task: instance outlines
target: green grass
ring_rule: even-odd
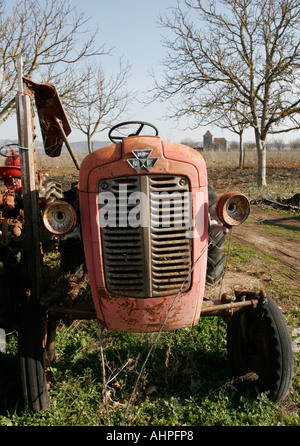
[[[299,288],[286,280],[284,276],[288,277],[293,274],[289,269],[287,265],[284,265],[274,256],[257,251],[254,248],[241,243],[232,238],[230,246],[230,252],[228,264],[228,270],[233,270],[239,272],[246,272],[256,277],[261,278],[268,277],[263,283],[263,287],[267,294],[271,296],[276,301],[279,306],[284,307],[285,316],[289,319],[292,327],[300,327],[300,316],[298,313],[300,302],[300,295]],[[290,231],[285,229],[281,231],[279,227],[279,232],[287,236]],[[291,231],[293,234],[297,231]]]
[[[261,225],[270,233],[276,236],[285,238],[286,240],[291,241],[296,241],[300,242],[300,231],[287,226],[283,224],[274,223],[270,222],[262,222]]]
[[[234,239],[231,240],[229,249],[228,247],[228,240],[227,238],[225,243],[226,249],[227,254],[229,250],[228,270],[235,270],[240,272],[247,271],[252,268],[255,260],[263,261],[263,263],[268,269],[274,265],[278,263],[277,259],[267,254],[257,251],[253,248],[243,243],[243,244]]]
[[[156,426],[254,426],[299,425],[299,414],[296,409],[297,389],[293,389],[287,401],[275,405],[269,402],[265,395],[257,396],[251,392],[246,383],[232,382],[232,374],[227,361],[225,340],[226,332],[226,324],[218,318],[202,318],[197,327],[162,334],[151,355],[139,384],[135,400],[124,418],[127,405],[143,363],[151,345],[155,338],[155,334],[133,334],[117,333],[102,329],[101,334],[106,363],[105,368],[107,381],[108,415],[104,403],[103,390],[102,367],[97,326],[94,321],[76,321],[70,327],[60,326],[57,332],[57,357],[51,368],[53,376],[50,391],[51,407],[48,411],[35,414],[23,409],[18,387],[13,381],[17,379],[15,362],[16,346],[15,336],[11,336],[9,342],[7,379],[12,381],[7,384],[14,394],[7,392],[5,403],[0,416],[0,425],[25,426],[88,426],[92,425],[103,426],[107,425]]]

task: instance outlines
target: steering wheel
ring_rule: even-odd
[[[158,135],[158,129],[153,125],[149,123],[142,121],[128,121],[126,122],[122,122],[112,127],[109,132],[108,136],[110,140],[114,143],[118,142],[119,141],[128,136],[134,136],[139,135],[145,126],[154,129],[155,133],[154,137]],[[134,125],[136,124],[140,125],[139,126],[135,133],[130,133],[130,134],[126,136],[115,135],[112,133],[116,132],[116,130],[129,125]]]
[[[11,147],[14,146],[18,147],[18,144],[5,144],[7,145],[3,145],[0,149],[0,155],[4,157],[15,158],[19,157],[19,150],[15,150]],[[5,149],[6,147],[6,153],[3,153],[3,149]],[[8,149],[10,149],[10,152],[8,152]]]

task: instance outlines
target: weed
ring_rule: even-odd
[[[234,426],[299,425],[299,415],[295,408],[289,412],[285,409],[286,405],[292,406],[293,397],[288,397],[288,402],[274,406],[262,395],[257,397],[247,390],[248,383],[240,377],[233,378],[226,357],[226,324],[216,318],[202,318],[195,328],[179,330],[173,333],[163,333],[153,355],[148,363],[129,416],[124,423],[136,426],[183,426]],[[99,350],[97,327],[95,321],[76,321],[69,327],[61,325],[57,332],[57,352],[56,359],[51,368],[53,376],[50,388],[51,407],[48,411],[34,414],[23,409],[20,400],[14,407],[12,403],[0,416],[0,424],[20,426],[33,425],[72,426],[107,425],[107,416],[103,396],[102,371]],[[111,425],[123,425],[125,409],[143,360],[148,351],[152,335],[115,333],[103,328],[102,333],[108,382],[108,408]],[[16,399],[16,394],[6,396],[12,400]],[[14,350],[15,340],[11,339]]]
[[[300,243],[300,231],[296,228],[290,227],[284,224],[275,223],[269,222],[261,222],[260,224],[270,233],[278,237],[280,237],[284,238],[288,241],[299,241]]]

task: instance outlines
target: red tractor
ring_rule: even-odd
[[[224,236],[231,227],[241,224],[248,216],[250,209],[249,200],[239,192],[227,192],[218,199],[208,183],[206,164],[201,154],[187,146],[161,140],[155,127],[144,121],[120,123],[109,131],[111,144],[86,156],[79,169],[79,182],[60,199],[48,204],[42,213],[42,222],[48,233],[59,240],[62,273],[73,271],[81,264],[86,268],[92,296],[92,307],[77,310],[49,300],[21,310],[21,331],[27,340],[20,351],[23,362],[23,381],[25,400],[35,410],[46,408],[49,403],[44,368],[54,356],[55,321],[73,312],[73,318],[97,318],[101,324],[111,330],[127,332],[156,332],[195,326],[201,316],[221,316],[228,324],[228,355],[237,374],[256,373],[261,391],[268,391],[271,401],[278,401],[288,393],[292,380],[293,360],[289,331],[281,312],[272,299],[261,292],[255,294],[242,289],[233,296],[224,295],[213,300],[207,299],[204,294],[206,281],[211,283],[221,281],[224,273]],[[37,106],[39,102],[39,84],[30,83],[34,90]],[[43,336],[46,319],[48,338],[43,343]],[[43,133],[44,145],[48,135]]]

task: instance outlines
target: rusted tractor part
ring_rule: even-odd
[[[71,132],[71,128],[55,86],[53,83],[36,83],[28,78],[23,78],[23,80],[30,90],[34,92],[35,101],[38,113],[41,131],[46,154],[50,157],[56,157],[60,156],[63,144],[65,144],[77,169],[79,170],[79,165],[74,155],[71,147],[68,141],[67,137]]]
[[[36,83],[28,78],[23,78],[24,81],[29,89],[33,90],[37,109],[46,154],[51,157],[56,157],[60,156],[64,141],[61,135],[61,131],[56,122],[55,117],[59,119],[62,125],[64,132],[67,136],[71,133],[71,128],[65,113],[58,94],[55,85],[51,83]]]
[[[9,219],[11,218],[6,219],[2,218],[0,214],[1,234],[2,238],[1,243],[5,244],[7,240],[8,228],[10,225],[12,228],[12,232],[15,237],[19,237],[21,234],[23,227],[24,222],[19,220],[20,219]]]
[[[15,194],[13,190],[10,190],[8,189],[3,192],[4,191],[0,191],[0,206],[2,209],[2,211],[9,211],[15,208]]]
[[[75,209],[68,203],[64,201],[54,201],[48,205],[45,209],[43,213],[43,223],[46,229],[51,233],[60,236],[62,236],[72,231],[75,227],[77,219]]]
[[[0,191],[0,214],[1,236],[1,245],[6,244],[8,240],[8,228],[12,226],[12,232],[15,237],[19,237],[22,231],[24,223],[24,210],[19,208],[19,204],[14,190],[12,189],[7,189],[4,191]]]
[[[221,316],[224,320],[229,321],[235,312],[240,310],[245,307],[251,306],[254,308],[256,308],[260,300],[264,298],[262,292],[256,293],[258,292],[238,291],[233,297],[225,293],[222,295],[220,300],[204,300],[202,306],[201,312],[201,316]]]
[[[23,223],[18,220],[14,220],[12,226],[13,226],[12,230],[14,235],[16,236],[14,237],[19,237],[21,234],[23,227]]]
[[[216,208],[217,215],[223,225],[230,228],[231,227],[239,225],[245,221],[248,217],[250,212],[250,204],[248,198],[243,194],[239,192],[231,191],[222,195],[219,199],[217,203]]]

